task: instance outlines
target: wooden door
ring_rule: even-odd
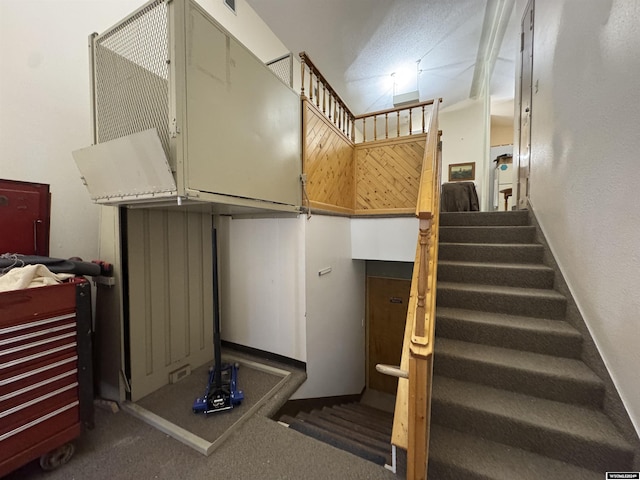
[[[523,209],[528,208],[529,190],[531,142],[531,125],[533,49],[534,0],[529,0],[521,25],[521,60],[520,93],[519,107],[520,111],[520,129],[518,151],[518,160],[517,209]]]
[[[395,395],[397,388],[397,378],[377,373],[375,366],[379,363],[399,366],[401,357],[411,281],[407,280],[377,277],[367,277],[368,350],[367,371],[367,387]]]

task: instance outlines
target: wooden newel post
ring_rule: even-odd
[[[424,358],[417,357],[412,354],[409,361],[409,385],[408,416],[409,420],[408,431],[407,470],[407,480],[425,480],[427,469],[427,445],[428,441],[427,428],[427,387],[428,361]]]

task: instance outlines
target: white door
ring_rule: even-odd
[[[129,357],[126,368],[130,383],[132,401],[136,401],[148,394],[169,383],[169,374],[190,365],[192,369],[212,360],[213,352],[212,238],[211,234],[212,218],[210,214],[183,210],[129,209],[127,213],[126,261],[128,273],[128,306],[128,328],[125,320],[125,329],[128,333]]]

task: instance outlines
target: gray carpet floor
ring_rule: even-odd
[[[137,402],[138,405],[182,428],[212,443],[237,422],[281,381],[283,377],[263,372],[244,364],[239,369],[239,378],[238,387],[244,391],[245,399],[241,405],[229,410],[210,415],[195,414],[191,411],[194,399],[203,395],[209,374],[209,366],[205,365],[193,371],[189,376],[174,384],[167,385]]]
[[[276,363],[259,361],[292,371],[287,385],[230,435],[221,447],[207,457],[125,412],[112,413],[96,408],[96,424],[93,430],[84,432],[75,442],[76,453],[69,463],[52,472],[43,472],[35,461],[6,476],[4,480],[32,479],[53,480],[107,480],[131,479],[176,480],[222,479],[226,480],[247,479],[307,479],[311,480],[340,479],[393,479],[397,477],[382,467],[312,439],[285,427],[270,419],[291,394],[304,381],[305,373]],[[203,421],[215,420],[214,416]],[[249,388],[245,383],[241,388]],[[189,391],[189,402],[192,395]]]

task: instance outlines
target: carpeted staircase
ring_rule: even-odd
[[[323,410],[313,410],[309,413],[300,412],[294,417],[287,415],[280,416],[280,422],[287,424],[290,428],[380,465],[391,464],[391,433],[393,418],[392,414],[357,402],[321,408]]]
[[[440,221],[436,335],[429,476],[435,479],[603,479],[605,471],[630,471],[633,466],[633,449],[602,411],[604,392],[603,382],[580,360],[582,339],[578,331],[564,321],[567,299],[554,290],[554,271],[542,265],[543,245],[534,243],[535,227],[528,225],[528,212],[466,213],[442,213]]]
[[[567,299],[554,288],[554,271],[542,264],[543,246],[535,242],[535,227],[529,225],[528,212],[465,213],[442,213],[440,217],[436,336],[428,477],[435,480],[472,479],[481,480],[549,480],[558,479],[601,480],[607,471],[633,471],[634,450],[603,412],[604,385],[600,378],[580,360],[583,340],[580,333],[565,320]],[[291,428],[380,464],[390,463],[391,414],[356,403],[280,418]]]

